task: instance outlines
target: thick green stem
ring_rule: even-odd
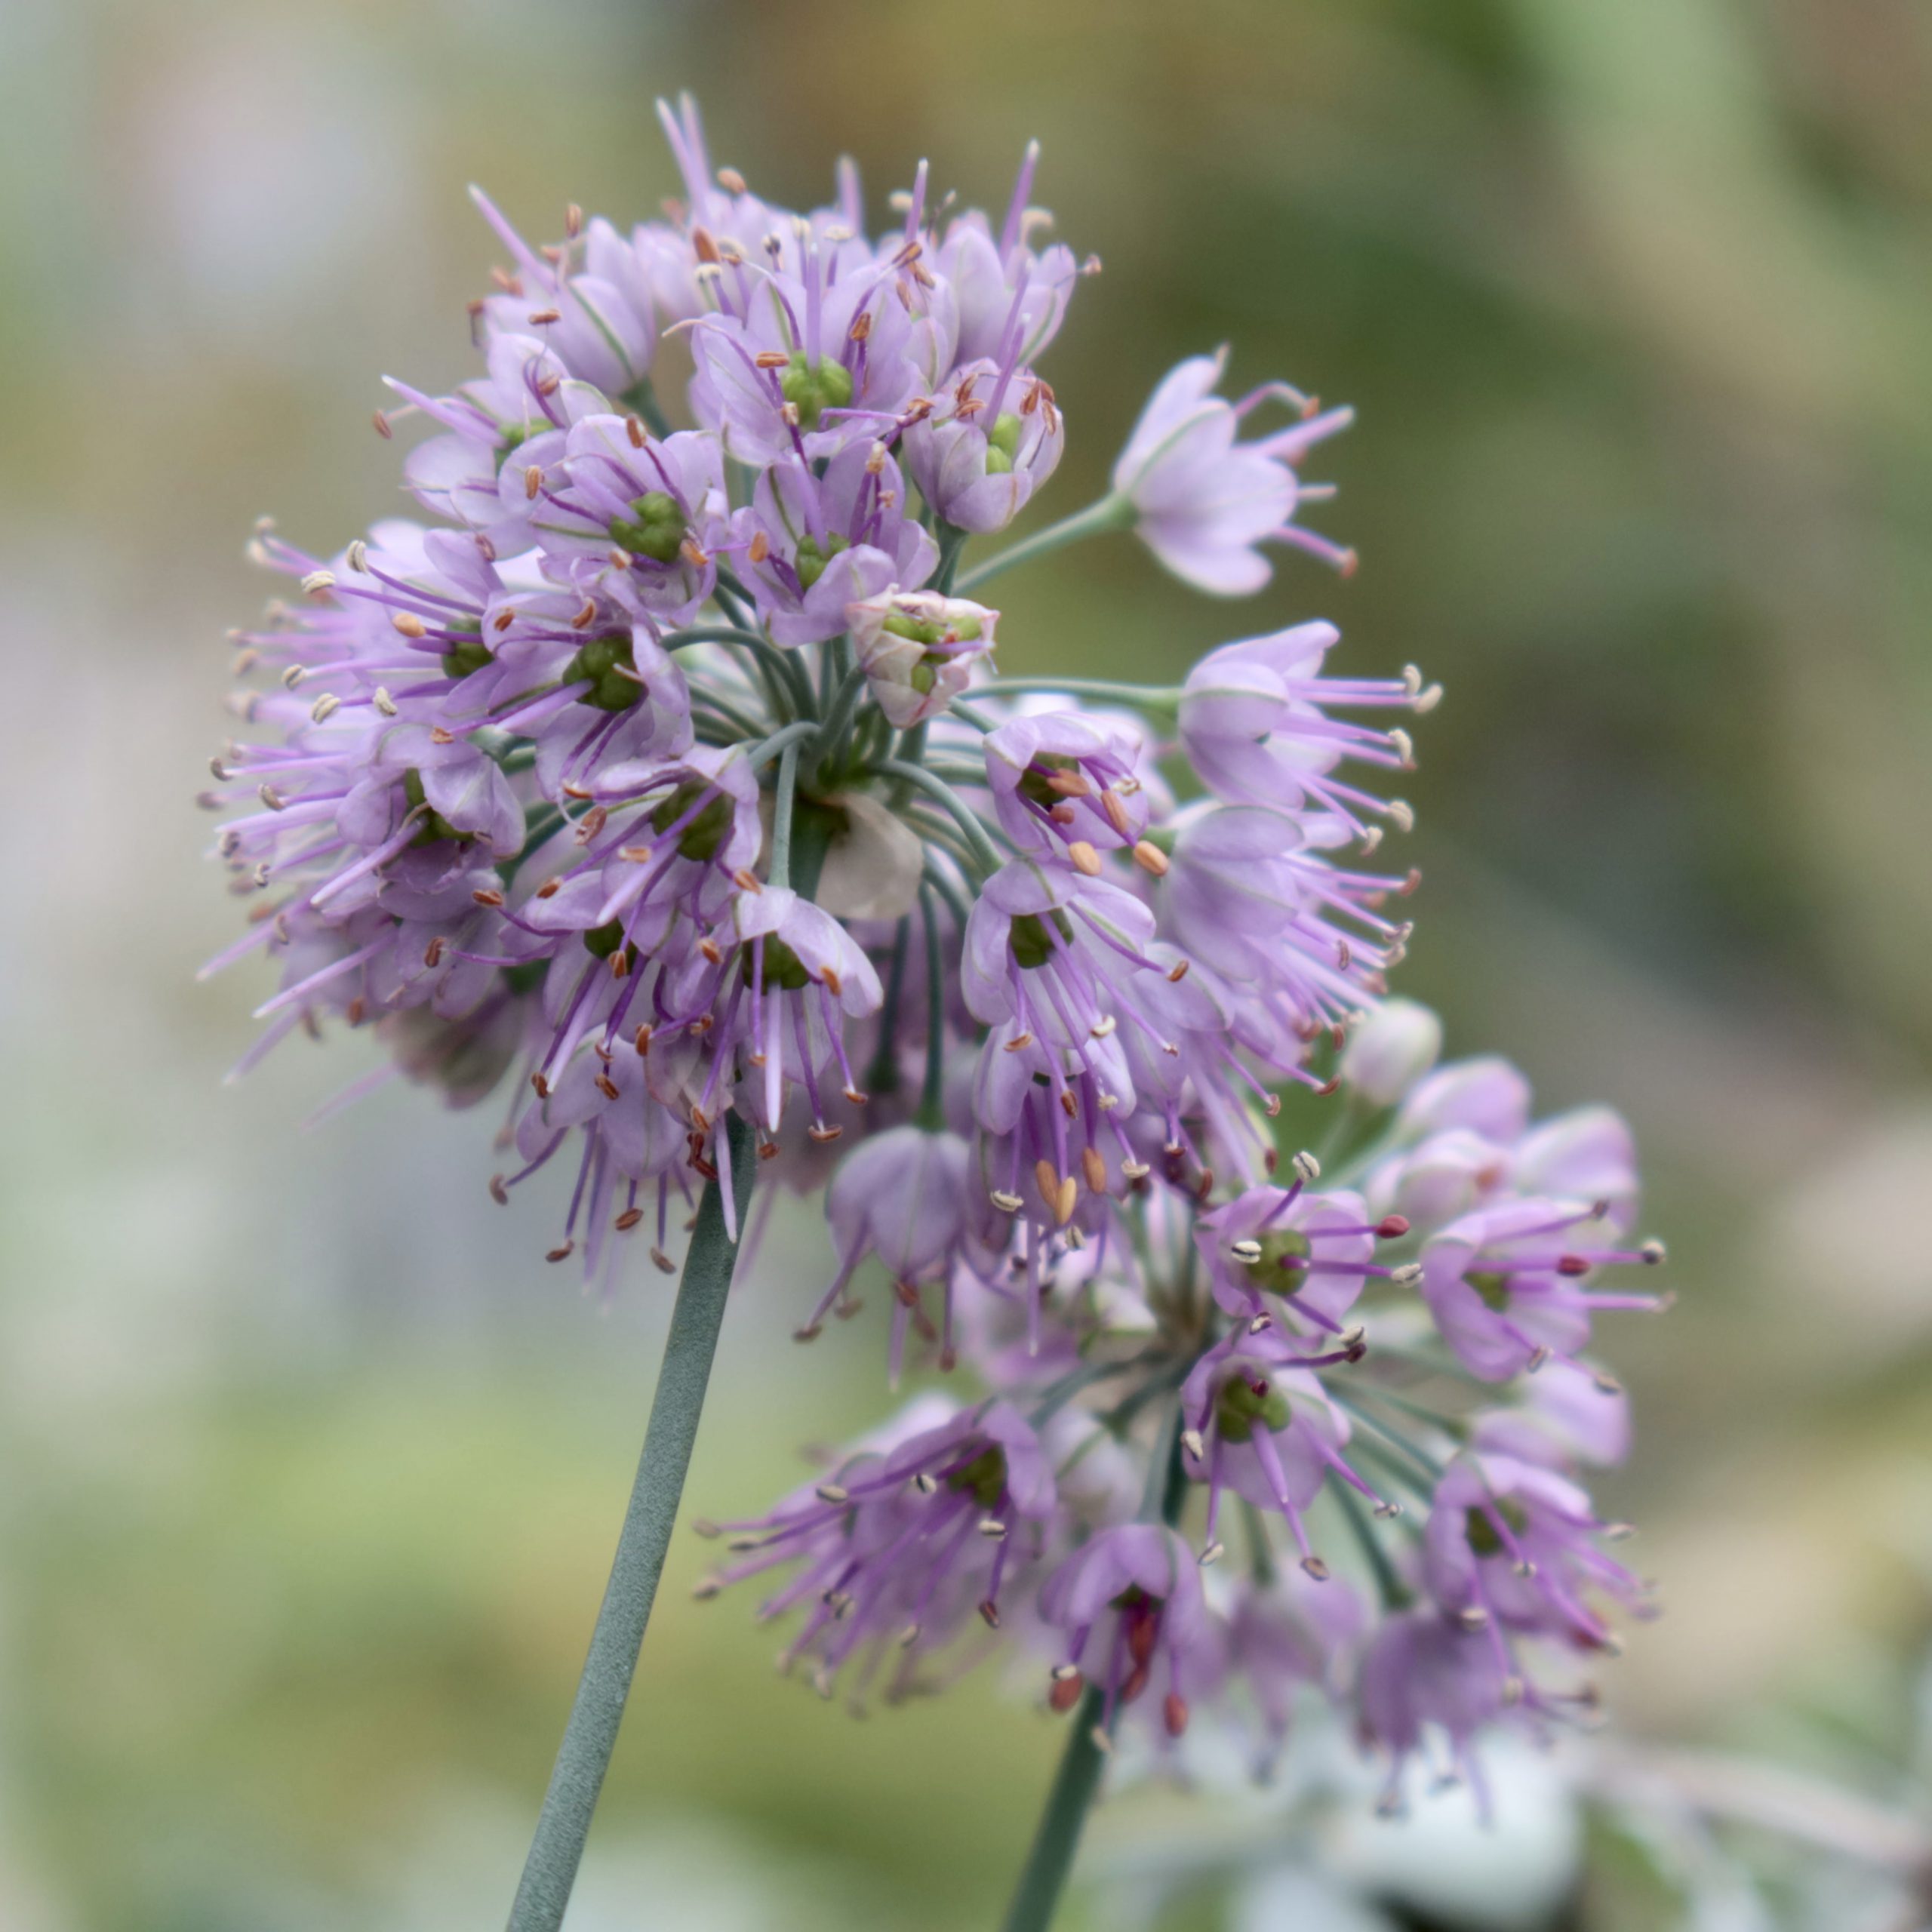
[[[508,1932],[554,1932],[561,1925],[621,1721],[679,1505],[737,1252],[737,1241],[726,1232],[720,1185],[714,1180],[705,1189],[679,1287],[635,1481],[582,1675],[508,1924]],[[742,1229],[755,1174],[754,1136],[732,1115],[727,1120],[735,1211]]]

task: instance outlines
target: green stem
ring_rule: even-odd
[[[777,889],[789,889],[790,863],[798,749],[796,742],[786,744],[782,752],[774,801],[772,838],[768,874],[769,884]]]
[[[1176,712],[1183,694],[1180,688],[1159,688],[1104,680],[1033,677],[1014,677],[986,680],[974,687],[975,697],[1041,692],[1090,697],[1127,705],[1147,712],[1166,715]]]
[[[1004,1932],[1044,1932],[1051,1924],[1075,1853],[1088,1812],[1100,1785],[1106,1756],[1097,1740],[1105,1701],[1103,1687],[1095,1684],[1086,1690],[1073,1718],[1073,1730],[1063,1753],[1029,1853],[1004,1922]]]
[[[1035,533],[979,565],[958,580],[957,588],[962,594],[973,590],[1017,564],[1028,561],[1085,537],[1128,528],[1133,517],[1133,506],[1128,499],[1109,495],[1080,512]]]
[[[738,1249],[725,1229],[720,1186],[715,1180],[706,1185],[680,1283],[638,1472],[586,1659],[508,1924],[508,1932],[554,1932],[561,1925],[621,1721],[678,1508]],[[727,1120],[735,1210],[742,1229],[755,1175],[754,1137],[733,1114]]]
[[[943,963],[935,896],[930,884],[922,881],[918,893],[924,926],[928,977],[928,1008],[925,1070],[921,1100],[916,1118],[918,1125],[926,1132],[937,1133],[944,1125],[943,1104],[943,1058],[946,1036]]]
[[[975,857],[989,874],[998,870],[1003,862],[981,819],[949,785],[922,766],[895,758],[877,760],[875,768],[883,775],[890,776],[922,790],[939,803],[958,825]]]
[[[1003,1932],[1047,1932],[1054,1918],[1105,1764],[1108,1748],[1102,1743],[1105,1694],[1102,1686],[1090,1684],[1075,1715],[1074,1725],[1005,1919]],[[1180,1406],[1177,1400],[1157,1432],[1142,1515],[1173,1524],[1180,1513],[1189,1489],[1180,1447]]]

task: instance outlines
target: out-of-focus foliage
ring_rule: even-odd
[[[344,1075],[297,1051],[224,1092],[217,1070],[240,1051],[257,988],[191,981],[230,928],[188,802],[223,721],[205,702],[222,631],[254,608],[240,540],[264,509],[328,548],[392,507],[369,417],[384,369],[441,388],[465,372],[464,300],[494,254],[461,192],[482,179],[528,228],[559,227],[565,201],[635,217],[670,189],[654,94],[701,92],[718,152],[784,198],[809,201],[832,152],[858,155],[875,203],[929,153],[940,180],[996,200],[1027,135],[1045,142],[1040,194],[1106,271],[1082,291],[1054,375],[1070,450],[1044,515],[1098,488],[1146,389],[1180,353],[1226,340],[1238,382],[1280,375],[1356,404],[1325,526],[1359,548],[1346,585],[1301,562],[1225,612],[1187,598],[1125,540],[1066,553],[1008,601],[1005,667],[1173,674],[1222,638],[1319,611],[1380,672],[1414,658],[1449,687],[1422,736],[1409,988],[1448,1016],[1453,1051],[1506,1042],[1552,1107],[1600,1094],[1630,1113],[1684,1303],[1669,1321],[1627,1332],[1641,1463],[1620,1480],[1671,1615],[1640,1634],[1606,1687],[1649,1737],[1774,1752],[1904,1807],[1912,1654],[1932,1559],[1932,30],[1912,0],[297,1],[273,8],[49,1],[0,12],[0,651],[11,724],[0,850],[0,1923],[25,1932],[279,1932],[489,1923],[506,1898],[574,1677],[639,1433],[664,1307],[640,1278],[607,1310],[540,1262],[540,1204],[503,1217],[472,1184],[493,1120],[437,1118],[401,1090],[304,1135],[295,1124]],[[673,1595],[654,1631],[582,1897],[580,1930],[988,1923],[1029,1826],[1057,1739],[991,1683],[856,1724],[780,1683],[737,1608]],[[777,1229],[740,1300],[693,1482],[700,1509],[755,1506],[871,1404],[876,1337],[786,1340],[819,1257]],[[1327,1868],[1398,1901],[1311,1904],[1309,1881],[1179,1886],[1171,1927],[1388,1924],[1425,1909],[1445,1923],[1551,1924],[1546,1835],[1506,1829],[1460,1855],[1490,1861],[1472,1910],[1391,1875],[1428,1839],[1357,1824]],[[1671,1852],[1611,1819],[1554,1894],[1590,1932],[1678,1912]],[[1852,1867],[1752,1840],[1764,1899],[1832,1928],[1868,1908]],[[1213,1845],[1227,1805],[1142,1792],[1096,1833],[1124,1860],[1134,1844]],[[1712,1878],[1688,1924],[1752,1925]]]

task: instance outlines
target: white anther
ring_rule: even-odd
[[[1148,1164],[1134,1159],[1123,1158],[1120,1164],[1121,1174],[1128,1180],[1136,1180],[1146,1177],[1152,1171]]]
[[[1203,1437],[1198,1430],[1190,1428],[1183,1430],[1180,1438],[1181,1445],[1185,1453],[1191,1458],[1197,1461],[1203,1460],[1204,1456],[1204,1443]]]
[[[368,552],[365,540],[358,538],[352,541],[347,547],[346,560],[349,568],[358,574],[368,574]]]
[[[1413,830],[1415,822],[1414,810],[1404,800],[1394,799],[1386,801],[1383,808],[1383,814],[1398,830],[1405,833]]]
[[[398,715],[398,708],[386,688],[378,685],[373,696],[373,701],[377,711],[385,717],[394,717]]]
[[[979,1535],[990,1540],[1000,1540],[1004,1538],[1008,1532],[1007,1524],[999,1518],[988,1516],[980,1520],[976,1527]]]
[[[1398,1266],[1392,1269],[1389,1278],[1393,1285],[1406,1287],[1415,1285],[1421,1281],[1423,1270],[1419,1263],[1411,1263]]]
[[[819,1500],[828,1504],[836,1505],[843,1503],[849,1500],[849,1492],[837,1483],[828,1482],[817,1486],[814,1492]]]
[[[938,1485],[937,1479],[930,1472],[919,1472],[912,1478],[913,1486],[921,1494],[929,1496],[936,1493]]]
[[[1487,1611],[1478,1606],[1469,1606],[1458,1613],[1458,1621],[1464,1629],[1472,1632],[1481,1631],[1487,1627],[1490,1620]]]
[[[1090,1027],[1090,1035],[1097,1040],[1108,1038],[1115,1031],[1118,1023],[1116,1017],[1111,1014],[1105,1014]]]
[[[316,595],[333,589],[337,582],[334,574],[327,569],[319,569],[306,574],[300,580],[300,587],[305,594]]]
[[[992,1190],[989,1197],[992,1204],[1001,1212],[1009,1214],[1017,1213],[1023,1204],[1020,1196],[1001,1190]]]
[[[1654,1238],[1643,1241],[1638,1251],[1647,1265],[1660,1265],[1668,1257],[1665,1244],[1660,1240]]]
[[[1293,1155],[1291,1164],[1297,1177],[1304,1184],[1311,1185],[1321,1178],[1322,1169],[1319,1161],[1313,1153],[1303,1149]]]
[[[1392,746],[1395,750],[1403,770],[1415,769],[1415,759],[1413,741],[1407,733],[1399,728],[1391,728],[1387,734]]]
[[[341,700],[335,694],[325,693],[317,699],[311,709],[311,721],[318,724],[325,721],[340,706]]]
[[[1198,1560],[1201,1567],[1208,1567],[1220,1560],[1225,1554],[1225,1545],[1217,1540],[1210,1543],[1201,1552]]]
[[[1272,1317],[1265,1312],[1254,1316],[1247,1324],[1247,1332],[1252,1335],[1257,1335],[1265,1332],[1273,1326]]]
[[[1230,1254],[1235,1260],[1245,1266],[1253,1266],[1263,1260],[1263,1251],[1261,1243],[1252,1238],[1244,1238],[1235,1241],[1231,1245]]]

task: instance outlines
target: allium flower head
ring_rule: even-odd
[[[924,1693],[999,1643],[1044,1653],[1052,1710],[1084,1709],[1072,1749],[1103,1749],[1129,1723],[1170,1753],[1203,1715],[1272,1764],[1299,1706],[1332,1703],[1391,1766],[1439,1745],[1472,1777],[1485,1727],[1553,1721],[1580,1695],[1546,1684],[1544,1654],[1606,1656],[1644,1592],[1608,1555],[1585,1477],[1626,1452],[1629,1410],[1600,1354],[1601,1318],[1661,1306],[1617,1275],[1663,1258],[1639,1234],[1635,1148],[1620,1116],[1593,1106],[1537,1124],[1523,1075],[1497,1057],[1438,1064],[1440,1023],[1392,992],[1420,872],[1377,851],[1414,817],[1386,789],[1415,763],[1410,729],[1441,694],[1416,671],[1359,675],[1321,617],[1221,645],[1169,688],[998,672],[993,647],[1033,649],[977,586],[1050,548],[1130,525],[1178,576],[1218,595],[1265,583],[1271,542],[1347,564],[1301,523],[1307,453],[1348,420],[1278,383],[1224,400],[1220,355],[1182,362],[1151,399],[1099,504],[1000,538],[1054,479],[1067,432],[1045,365],[1084,269],[1034,202],[1035,147],[1001,216],[955,209],[923,162],[879,228],[848,162],[822,207],[788,211],[712,161],[692,103],[660,108],[683,195],[629,230],[568,211],[560,241],[532,245],[479,195],[506,261],[471,312],[478,365],[445,395],[396,380],[383,414],[414,512],[326,552],[260,527],[251,550],[285,591],[238,642],[235,737],[213,760],[217,853],[250,918],[217,965],[266,955],[263,1029],[242,1069],[296,1030],[366,1032],[387,1057],[349,1096],[395,1072],[462,1107],[506,1093],[497,1202],[561,1166],[560,1215],[542,1251],[628,1293],[641,1253],[669,1274],[685,1229],[714,1309],[780,1191],[820,1202],[832,1252],[792,1274],[786,1323],[808,1342],[884,1285],[888,1372],[946,1378],[770,1511],[726,1525],[727,1561],[700,1593],[760,1576],[822,1691]],[[1278,401],[1294,420],[1246,433]]]

